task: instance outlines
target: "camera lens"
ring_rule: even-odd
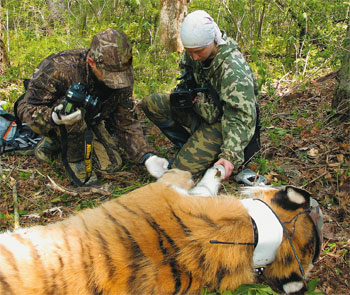
[[[96,99],[91,96],[92,95],[87,95],[85,98],[85,107],[95,107],[97,104],[98,100],[96,97]]]

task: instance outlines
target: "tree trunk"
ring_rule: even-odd
[[[4,22],[0,21],[0,74],[6,73],[5,72],[6,70],[9,65],[8,55],[6,46],[2,39],[3,39],[3,23]],[[2,1],[0,0],[0,20],[2,20],[3,16],[3,10]]]
[[[6,46],[2,40],[0,38],[0,74],[3,74],[6,70],[9,65],[9,63],[7,51]]]
[[[180,37],[180,27],[185,15],[187,12],[187,6],[188,0],[163,0],[161,9],[160,14],[160,22],[158,34],[160,43],[173,52],[183,52],[183,46]]]
[[[342,64],[339,73],[339,81],[334,98],[332,102],[332,107],[337,110],[337,113],[343,117],[349,119],[350,117],[350,19],[349,17],[346,35],[344,41],[344,55],[342,60]]]
[[[50,26],[54,27],[54,23],[57,22],[61,23],[59,24],[64,24],[62,13],[65,9],[65,4],[63,0],[48,0],[47,3],[48,11],[49,9],[50,13],[48,23],[49,21]]]

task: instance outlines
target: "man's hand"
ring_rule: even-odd
[[[215,163],[214,162],[214,166],[219,165],[223,165],[225,169],[225,178],[224,178],[225,180],[229,178],[231,175],[233,171],[234,167],[234,165],[229,161],[225,159],[222,158],[220,159]]]
[[[67,115],[60,114],[57,112],[63,109],[63,105],[61,104],[60,104],[59,105],[55,107],[53,112],[52,115],[52,119],[55,124],[60,125],[72,125],[77,122],[81,120],[82,116],[81,110],[79,109],[72,113]]]
[[[159,156],[154,155],[150,157],[145,161],[145,165],[148,171],[153,177],[158,178],[162,176],[168,169],[168,165],[169,163],[167,159],[158,157]]]

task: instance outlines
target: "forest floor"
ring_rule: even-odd
[[[316,289],[325,294],[334,295],[349,294],[350,284],[350,123],[340,119],[330,108],[337,80],[332,73],[312,81],[306,85],[298,87],[290,87],[287,81],[275,85],[275,95],[263,95],[260,99],[263,126],[261,135],[262,149],[259,159],[249,164],[249,168],[258,171],[266,177],[269,183],[294,185],[308,190],[321,205],[324,215],[324,239],[321,254],[311,273],[311,278],[321,279]],[[99,188],[73,188],[68,180],[61,163],[55,162],[48,164],[38,163],[32,155],[7,154],[1,155],[0,166],[0,230],[13,229],[16,225],[27,226],[60,220],[84,208],[94,206],[153,181],[148,175],[144,167],[135,165],[131,162],[127,162],[121,171],[112,177],[101,180]],[[159,135],[159,131],[145,122],[144,126],[149,138],[164,156],[168,156],[175,152],[168,140]],[[222,194],[231,193],[239,190],[239,186],[232,177],[223,183]],[[14,222],[17,215],[19,220]]]

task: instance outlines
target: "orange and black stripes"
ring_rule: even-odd
[[[93,257],[91,253],[91,247],[89,247],[90,243],[85,243],[85,248],[83,245],[83,241],[87,241],[85,240],[91,241],[91,234],[89,229],[84,218],[82,217],[81,216],[81,220],[83,227],[83,239],[80,239],[81,247],[82,251],[81,256],[82,263],[85,275],[89,283],[89,287],[91,291],[91,294],[96,294],[97,287],[95,285],[94,281],[89,281],[94,277],[93,274],[93,269],[94,261]]]
[[[115,225],[116,235],[118,236],[118,240],[124,245],[125,249],[129,249],[130,254],[129,259],[130,263],[128,265],[132,270],[132,274],[128,280],[129,289],[131,290],[131,294],[139,294],[142,290],[142,286],[138,286],[142,280],[148,279],[150,278],[145,277],[139,280],[142,275],[142,268],[146,266],[151,264],[150,261],[144,253],[141,248],[133,237],[132,233],[127,229],[127,227],[119,223],[117,219],[113,217],[107,209],[103,208],[104,212],[110,221]],[[136,212],[128,210],[131,214],[136,214]],[[118,205],[122,205],[119,201]],[[141,271],[141,275],[137,274]]]
[[[189,213],[188,215],[190,216],[201,220],[206,224],[211,227],[219,230],[221,226],[216,223],[205,214],[203,213],[197,214]]]
[[[99,231],[96,231],[95,234],[98,237],[99,241],[100,248],[102,249],[102,254],[101,254],[105,259],[105,263],[107,270],[108,275],[110,280],[112,281],[117,273],[117,269],[115,267],[113,263],[113,259],[112,259],[110,251],[111,251],[107,242]]]
[[[14,233],[13,236],[15,238],[21,243],[27,246],[30,250],[33,265],[33,267],[35,263],[35,267],[33,269],[37,276],[44,285],[44,290],[49,290],[48,280],[47,275],[47,271],[45,267],[45,262],[41,260],[41,257],[38,251],[34,246],[32,241],[28,239],[26,239],[19,234]]]
[[[15,255],[8,249],[4,246],[0,244],[0,254],[6,259],[8,263],[13,269],[16,275],[16,280],[19,282],[17,283],[22,283],[22,281],[19,274],[19,271]]]
[[[181,217],[180,219],[172,209],[171,212],[171,213],[175,218],[176,219],[178,224],[179,224],[183,231],[186,236],[191,236],[192,234],[191,230],[185,225],[181,219]]]
[[[46,226],[35,227],[12,233],[0,234],[0,295],[60,295],[64,294],[85,295],[127,294],[138,295],[200,294],[205,287],[210,293],[219,290],[234,290],[241,284],[253,284],[255,275],[252,266],[253,248],[239,245],[213,245],[208,242],[212,239],[227,241],[246,241],[252,238],[252,224],[248,213],[238,200],[232,197],[205,198],[179,193],[169,185],[156,182],[133,191],[126,195],[110,201],[95,209],[86,210],[62,222]],[[287,241],[283,240],[274,262],[265,268],[265,276],[282,285],[301,281],[298,265]],[[288,230],[294,232],[293,238],[294,246],[305,269],[311,264],[315,248],[315,232],[311,218],[300,216],[294,225],[288,226]],[[304,206],[302,195],[290,188],[291,194],[265,188],[259,192],[282,220],[289,220]],[[181,184],[181,170],[177,180]],[[188,172],[184,178],[188,184]],[[20,255],[18,248],[25,252]],[[15,247],[11,248],[13,242]]]
[[[142,210],[146,219],[149,224],[158,235],[158,240],[159,246],[163,255],[163,263],[169,264],[173,277],[175,283],[174,290],[173,294],[178,294],[181,288],[181,271],[179,266],[176,260],[177,253],[179,252],[179,248],[176,245],[175,241],[167,234],[150,214]],[[167,241],[170,246],[170,250],[166,247],[164,239]]]
[[[0,282],[1,288],[3,291],[2,295],[3,294],[10,295],[14,295],[17,293],[15,293],[10,285],[7,280],[3,273],[0,270]]]
[[[64,265],[63,259],[60,253],[60,251],[56,251],[55,253],[59,262],[59,268],[60,270],[56,279],[56,280],[60,282],[59,286],[58,287],[61,292],[61,294],[67,294],[67,282],[65,276],[64,268],[65,264]],[[62,251],[61,248],[60,250]]]

